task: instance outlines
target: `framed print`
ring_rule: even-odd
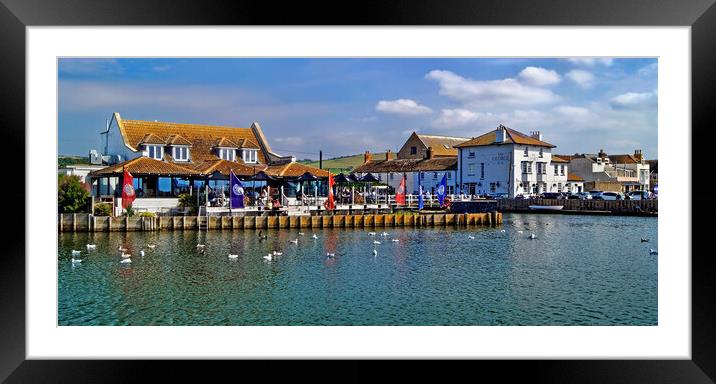
[[[309,8],[288,5],[277,19],[267,6],[241,2],[221,9],[197,10],[192,3],[173,3],[171,14],[162,3],[55,2],[1,0],[3,114],[10,154],[23,158],[23,177],[6,177],[6,255],[3,271],[2,377],[10,381],[124,380],[133,376],[102,376],[105,372],[132,371],[136,362],[65,361],[116,359],[471,359],[481,371],[532,373],[530,380],[581,382],[712,382],[715,377],[713,291],[709,254],[698,249],[709,226],[698,222],[709,203],[695,197],[708,150],[697,148],[712,135],[707,120],[714,105],[716,9],[711,2],[570,2],[373,4],[341,14],[328,25]],[[352,379],[371,377],[365,362],[355,362],[348,369]],[[658,157],[662,157],[662,182],[658,184]]]

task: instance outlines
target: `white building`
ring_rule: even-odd
[[[571,172],[581,177],[587,182],[604,182],[619,183],[621,186],[621,192],[629,192],[635,190],[650,190],[650,164],[644,160],[641,151],[637,149],[633,154],[607,155],[602,148],[597,154],[578,154],[567,156],[561,156],[569,159]]]
[[[506,194],[512,198],[521,194],[537,194],[545,192],[567,192],[568,162],[564,159],[552,155],[552,150],[555,146],[543,141],[541,132],[532,132],[529,136],[510,128],[500,125],[495,130],[457,145],[458,153],[458,179],[459,193],[484,195],[489,193]]]
[[[78,176],[82,182],[88,184],[92,183],[88,175],[91,172],[104,168],[106,166],[100,165],[91,165],[77,164],[75,165],[68,165],[64,167],[58,168],[58,175],[71,175]]]

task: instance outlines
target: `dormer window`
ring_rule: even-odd
[[[218,148],[219,157],[222,159],[230,161],[235,161],[235,149],[231,148]]]
[[[258,150],[248,149],[243,149],[242,152],[242,158],[245,164],[246,163],[257,163],[258,160],[257,155]]]
[[[172,149],[172,156],[175,161],[189,161],[189,147],[185,146],[173,146]]]
[[[158,160],[162,160],[164,155],[164,146],[162,145],[146,145],[147,155],[150,158],[156,159]]]

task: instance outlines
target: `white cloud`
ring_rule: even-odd
[[[439,117],[433,121],[432,125],[437,128],[443,128],[447,129],[462,126],[482,120],[494,120],[498,118],[495,115],[491,113],[474,112],[466,109],[442,109]]]
[[[598,64],[606,66],[610,66],[614,63],[612,58],[568,58],[567,60],[574,64],[592,67],[596,66]]]
[[[548,103],[556,101],[560,98],[550,90],[522,84],[518,80],[511,78],[482,81],[465,78],[449,71],[439,70],[433,70],[426,75],[427,79],[437,81],[440,87],[440,94],[460,102],[471,105],[480,106],[500,104],[525,105],[530,105]]]
[[[525,82],[532,85],[539,86],[544,86],[556,84],[561,82],[561,78],[559,74],[553,70],[549,70],[544,68],[538,67],[534,67],[530,66],[525,68],[519,73],[519,77]]]
[[[568,106],[560,106],[555,108],[554,107],[554,111],[560,115],[570,118],[584,118],[590,116],[590,111],[587,109],[582,107]]]
[[[278,143],[291,145],[296,146],[304,144],[305,142],[304,138],[300,137],[290,136],[286,137],[279,137],[274,139],[274,141]]]
[[[587,71],[581,70],[571,70],[564,75],[571,80],[579,86],[586,89],[591,88],[594,84],[595,77],[592,73]]]
[[[382,100],[378,102],[375,108],[377,111],[385,113],[411,116],[429,114],[433,112],[429,107],[419,104],[413,100],[409,99],[398,99],[393,101]]]
[[[630,92],[618,95],[610,100],[610,105],[615,109],[641,109],[651,107],[657,105],[657,91],[640,93]]]
[[[637,72],[638,75],[643,77],[657,74],[658,70],[658,64],[659,63],[655,62],[639,69]]]

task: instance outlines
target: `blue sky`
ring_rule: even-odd
[[[544,140],[556,145],[556,153],[595,153],[603,148],[608,154],[633,153],[634,149],[642,149],[646,158],[657,158],[657,60],[649,58],[608,59],[458,58],[333,59],[323,58],[294,59],[200,58],[159,59],[87,59],[59,59],[59,154],[86,155],[90,149],[100,148],[99,132],[113,112],[117,111],[126,119],[151,120],[246,127],[256,120],[260,123],[273,149],[280,154],[292,154],[299,158],[317,158],[320,149],[327,157],[399,149],[411,132],[468,137],[477,136],[503,124],[522,132],[541,130]]]

